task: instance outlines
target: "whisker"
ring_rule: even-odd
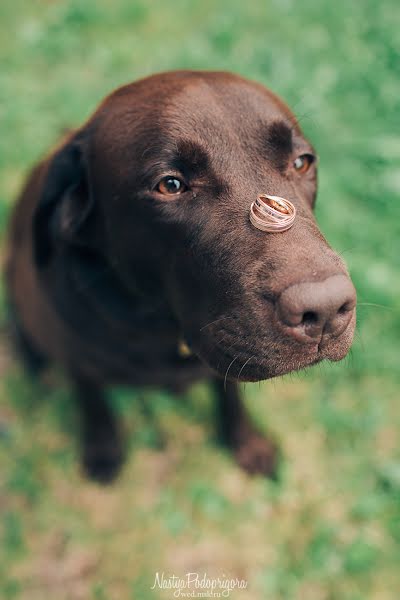
[[[254,356],[250,356],[244,363],[241,368],[238,374],[237,378],[239,381],[242,372],[246,366]]]
[[[358,302],[357,305],[357,307],[362,306],[369,306],[376,307],[385,308],[389,310],[393,310],[393,308],[389,306],[376,303],[364,302]]]
[[[208,327],[214,324],[227,319],[232,319],[235,317],[227,316],[223,316],[225,317],[221,317],[215,320],[210,322],[202,327],[201,327],[199,331],[202,331]]]
[[[339,250],[335,248],[335,252],[341,255],[351,252],[359,248],[358,246],[353,246],[353,247],[342,249]]]
[[[224,389],[226,392],[226,386],[228,373],[230,368],[239,356],[238,354],[231,362],[228,367],[225,374],[224,381]]]
[[[346,362],[348,367],[351,368],[355,367],[354,366],[354,354],[351,348],[350,349],[348,354],[345,358],[345,362]]]
[[[360,332],[356,329],[354,334],[355,338],[359,344],[361,348],[362,352],[366,353],[365,352],[365,348],[364,341],[362,337]]]

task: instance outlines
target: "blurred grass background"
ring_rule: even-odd
[[[400,7],[397,1],[264,0],[175,0],[169,3],[158,0],[2,0],[0,6],[0,220],[3,241],[8,215],[27,170],[58,137],[61,129],[81,123],[112,88],[153,72],[174,68],[229,69],[267,84],[291,105],[320,154],[320,187],[317,214],[322,230],[347,261],[359,294],[359,329],[351,356],[339,365],[323,365],[303,374],[245,388],[248,407],[261,427],[275,432],[285,458],[279,484],[244,476],[213,440],[212,400],[206,386],[198,386],[183,400],[155,391],[115,390],[115,407],[124,417],[131,453],[121,478],[113,487],[103,489],[82,479],[77,466],[76,416],[66,388],[48,390],[28,380],[11,357],[5,334],[0,344],[0,597],[6,599],[139,599],[172,598],[172,593],[151,591],[156,571],[179,575],[193,571],[247,578],[248,590],[231,593],[233,599],[397,600],[400,593],[400,409],[399,404],[400,258]],[[156,450],[157,432],[141,412],[143,397],[154,404],[160,427],[166,432],[166,451]]]

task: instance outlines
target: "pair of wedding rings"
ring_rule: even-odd
[[[294,205],[290,201],[278,196],[264,194],[260,194],[255,201],[251,204],[250,211],[250,222],[259,230],[272,233],[277,232],[282,232],[287,230],[293,225],[296,214],[296,210]]]

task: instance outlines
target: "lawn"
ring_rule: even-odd
[[[261,384],[245,385],[246,404],[261,428],[272,430],[282,446],[283,462],[278,483],[245,476],[215,442],[212,424],[213,402],[207,386],[196,386],[184,400],[157,390],[114,390],[115,407],[124,417],[131,452],[121,477],[113,487],[103,488],[82,479],[77,462],[76,416],[65,385],[44,386],[27,378],[11,356],[5,325],[5,310],[1,308],[0,376],[0,598],[29,600],[168,600],[173,592],[151,589],[156,572],[181,576],[190,571],[247,579],[247,589],[231,592],[232,600],[398,600],[400,593],[400,382],[399,370],[400,292],[400,8],[397,0],[372,1],[286,0],[177,0],[169,3],[158,0],[2,0],[0,6],[0,223],[3,241],[9,213],[27,170],[58,137],[63,129],[82,123],[105,94],[118,85],[153,72],[178,68],[228,69],[265,83],[283,97],[295,111],[320,155],[320,187],[316,213],[323,232],[348,263],[359,297],[357,336],[350,356],[338,365],[325,364],[310,371]],[[143,399],[153,402],[157,425],[148,421],[143,411]],[[164,451],[157,450],[157,428],[161,428],[167,441]]]

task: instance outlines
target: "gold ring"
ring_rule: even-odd
[[[293,225],[296,214],[296,207],[288,200],[278,196],[263,194],[259,194],[256,200],[251,204],[250,211],[250,221],[259,230],[273,233],[286,231]]]

